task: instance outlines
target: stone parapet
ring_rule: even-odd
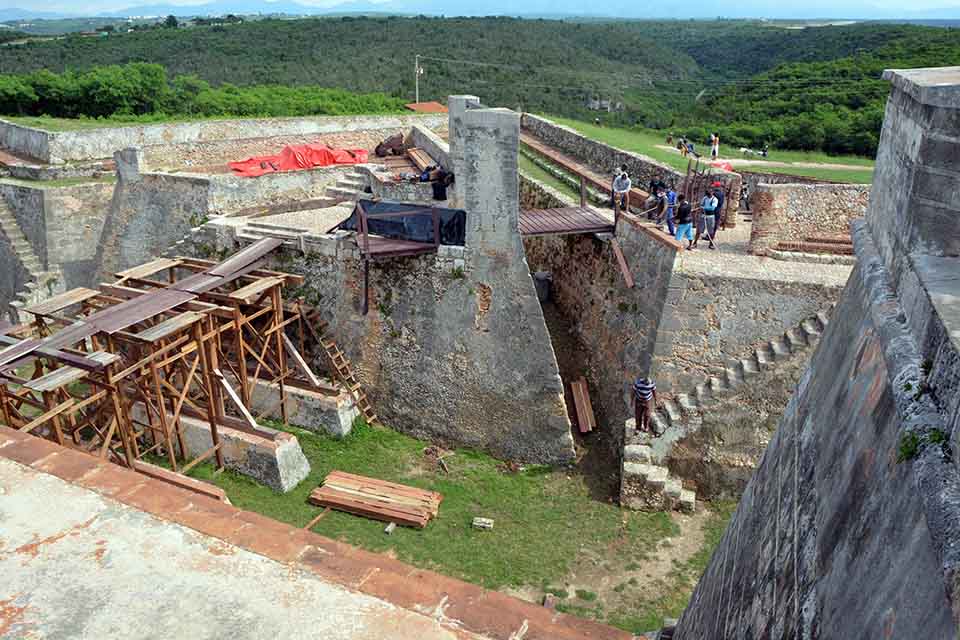
[[[851,220],[862,217],[867,214],[870,185],[836,184],[759,184],[751,196],[751,212],[753,216],[750,245],[750,254],[766,255],[769,250],[776,249],[779,242],[802,241],[810,237],[823,236],[849,237]]]

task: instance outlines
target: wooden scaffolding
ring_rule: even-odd
[[[25,309],[35,320],[26,325],[0,327],[0,418],[3,424],[144,472],[157,472],[151,462],[163,461],[172,471],[185,473],[204,460],[211,460],[219,470],[225,466],[219,429],[226,427],[273,439],[277,432],[261,427],[250,410],[258,384],[275,393],[274,403],[264,409],[260,417],[278,410],[286,424],[289,386],[329,391],[304,360],[305,331],[318,331],[306,321],[316,315],[299,302],[284,302],[283,288],[303,284],[303,277],[262,269],[264,258],[282,242],[267,237],[219,263],[191,258],[163,258],[117,273],[115,282],[101,284],[98,289],[77,288]],[[198,447],[196,439],[187,444],[183,420],[189,416],[209,423],[210,442]],[[361,390],[363,415],[376,419]],[[321,331],[317,337],[325,351],[330,351]]]

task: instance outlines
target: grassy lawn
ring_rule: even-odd
[[[535,594],[557,589],[585,548],[603,553],[602,569],[639,563],[652,556],[661,541],[680,532],[669,514],[622,511],[618,506],[592,498],[584,478],[574,469],[529,466],[518,472],[507,471],[500,461],[482,453],[461,448],[445,459],[451,472],[447,474],[422,453],[427,443],[387,429],[371,427],[358,420],[350,436],[340,439],[292,428],[312,466],[310,476],[291,492],[281,495],[229,470],[215,476],[211,466],[201,463],[190,474],[221,486],[235,505],[301,527],[322,511],[306,502],[310,492],[319,485],[330,470],[337,469],[439,491],[443,497],[438,516],[423,531],[399,526],[391,536],[383,534],[384,523],[331,510],[313,527],[314,532],[377,552],[391,553],[403,561],[494,589],[530,587]],[[631,611],[607,612],[586,587],[561,606],[569,611],[635,630],[640,622]],[[643,610],[642,622],[652,629],[684,602],[692,590],[691,573],[668,585],[671,591]],[[471,522],[476,515],[495,519],[495,528],[488,531],[472,529]]]
[[[665,144],[666,132],[613,128],[555,116],[544,116],[558,123],[568,126],[593,139],[625,150],[641,153],[681,171],[686,171],[688,161],[677,153],[657,146]],[[807,176],[820,179],[844,182],[869,183],[872,178],[872,172],[861,169],[817,168],[794,166],[786,167],[761,165],[739,167],[741,170]],[[844,156],[832,156],[817,152],[782,151],[776,150],[771,152],[766,160],[791,163],[800,162],[809,162],[839,164],[864,167],[873,167],[873,162],[867,158]],[[700,144],[700,151],[710,151]]]

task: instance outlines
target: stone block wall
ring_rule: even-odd
[[[9,238],[0,230],[0,275],[0,319],[15,322],[16,318],[12,316],[10,304],[21,291],[25,290],[27,282],[31,282],[31,275],[24,267],[16,251]]]
[[[684,269],[673,277],[670,294],[666,300],[666,321],[660,329],[666,339],[663,352],[658,352],[654,372],[659,386],[665,394],[689,393],[709,376],[722,376],[723,370],[770,340],[783,336],[784,332],[820,311],[826,312],[839,297],[840,287],[772,279],[735,277],[707,274]]]
[[[591,361],[583,365],[590,384],[591,393],[605,409],[610,429],[632,415],[631,386],[636,375],[652,370],[656,351],[668,344],[669,338],[660,333],[665,306],[675,275],[674,265],[679,244],[630,217],[622,216],[616,235],[637,285],[633,288],[627,288],[608,239],[587,235],[528,237],[523,240],[531,271],[551,271],[553,300],[572,323],[580,338],[591,352]]]
[[[328,187],[333,185],[345,174],[354,168],[350,166],[332,166],[300,171],[270,173],[257,177],[246,177],[230,174],[213,174],[203,177],[208,183],[208,198],[206,209],[209,215],[232,215],[248,213],[257,208],[267,208],[279,205],[286,205],[323,198]]]
[[[849,236],[851,220],[862,217],[866,214],[871,185],[837,184],[760,184],[751,194],[751,208],[753,216],[750,245],[750,253],[763,255],[780,242],[793,241],[803,241],[810,236]]]
[[[116,182],[96,182],[62,187],[44,189],[43,209],[46,226],[46,254],[48,265],[59,265],[67,289],[79,286],[91,286],[96,272],[96,254],[111,204]]]
[[[111,127],[90,130],[49,132],[0,120],[0,145],[14,153],[28,156],[46,163],[56,164],[93,159],[110,158],[118,150],[130,147],[160,146],[169,148],[171,156],[184,152],[187,148],[178,145],[197,145],[202,149],[204,144],[212,141],[291,136],[315,139],[324,134],[373,130],[405,130],[414,124],[442,127],[447,123],[443,115],[393,115],[389,116],[319,116],[315,117],[226,120],[203,120],[192,122],[165,123]]]
[[[572,206],[578,206],[579,202],[575,202],[563,193],[528,176],[520,171],[520,210],[531,209],[562,208]]]
[[[729,526],[676,629],[677,639],[762,637],[803,638],[901,638],[921,633],[936,638],[955,638],[960,630],[960,550],[960,467],[958,460],[960,345],[956,338],[960,320],[960,256],[950,248],[960,229],[958,216],[942,217],[943,195],[957,191],[960,173],[939,164],[960,133],[960,68],[886,72],[893,85],[887,106],[869,218],[852,222],[857,261],[831,321]]]

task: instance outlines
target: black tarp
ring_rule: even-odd
[[[349,218],[336,227],[337,229],[360,232],[360,215],[357,207],[362,206],[368,216],[368,233],[395,239],[429,243],[434,243],[433,218],[430,211],[436,211],[440,222],[440,244],[461,246],[465,244],[466,211],[460,210],[384,201],[360,200]],[[406,214],[380,218],[369,217],[386,213]]]

